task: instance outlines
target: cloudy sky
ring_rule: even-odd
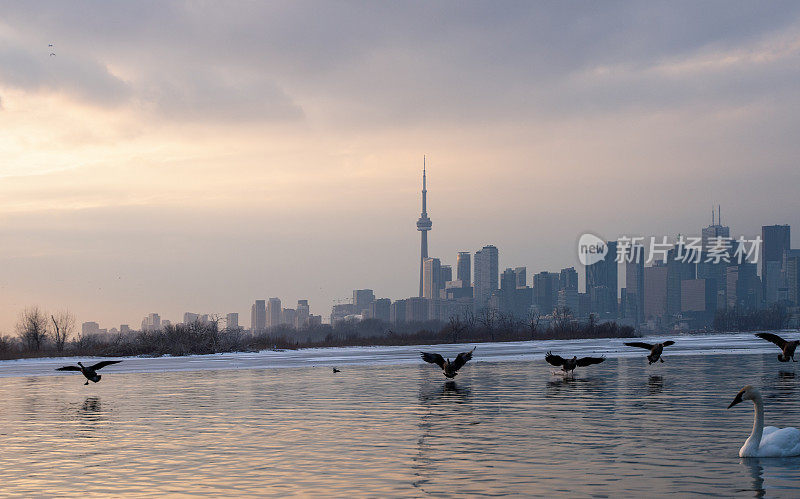
[[[430,253],[454,265],[456,252],[496,244],[502,268],[527,264],[530,273],[576,265],[576,240],[586,230],[608,238],[640,234],[695,234],[710,221],[710,205],[719,203],[733,234],[758,235],[761,224],[788,223],[800,230],[800,139],[800,3],[796,2],[242,2],[97,2],[0,2],[0,333],[11,334],[19,312],[28,305],[72,310],[80,321],[96,320],[104,327],[138,323],[148,311],[178,321],[184,312],[238,312],[247,326],[251,301],[278,295],[290,307],[300,298],[310,298],[313,313],[328,315],[333,300],[348,297],[354,288],[372,287],[380,297],[401,298],[417,293],[419,237],[414,224],[419,214],[422,155],[428,155]]]

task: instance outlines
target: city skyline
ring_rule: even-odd
[[[767,6],[726,2],[682,5],[623,3],[597,8],[555,4],[487,4],[321,5],[311,4],[192,7],[181,2],[158,2],[143,10],[116,3],[69,5],[54,2],[32,13],[25,5],[6,2],[0,28],[0,118],[5,126],[0,138],[0,332],[13,335],[19,312],[29,305],[70,310],[83,322],[136,325],[151,311],[176,321],[185,312],[236,312],[245,323],[252,300],[280,296],[285,304],[308,298],[314,313],[326,315],[331,303],[360,288],[373,288],[380,296],[411,297],[419,291],[405,269],[420,269],[420,240],[409,234],[419,213],[419,160],[424,153],[429,168],[427,210],[437,224],[428,253],[453,266],[458,252],[497,244],[500,269],[527,265],[530,272],[576,266],[575,239],[587,231],[611,240],[621,235],[672,235],[707,226],[708,206],[723,204],[732,233],[754,237],[770,224],[800,225],[796,136],[800,42],[800,4],[775,2]]]

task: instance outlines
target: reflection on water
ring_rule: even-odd
[[[1,388],[0,483],[9,495],[99,496],[186,495],[231,496],[414,496],[531,495],[680,496],[695,495],[800,496],[800,459],[740,460],[736,454],[751,430],[752,412],[725,409],[734,395],[745,383],[759,386],[765,398],[767,425],[800,426],[800,404],[795,389],[798,380],[767,355],[725,356],[675,356],[656,370],[642,358],[610,359],[573,377],[553,376],[545,362],[473,362],[463,368],[457,381],[444,379],[440,372],[425,365],[349,365],[346,376],[331,376],[328,368],[304,368],[128,374],[118,373],[98,385],[75,386],[71,377],[4,378]]]

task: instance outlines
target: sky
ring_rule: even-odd
[[[313,313],[328,316],[333,302],[349,298],[355,288],[372,288],[378,297],[405,298],[418,292],[420,188],[423,154],[428,166],[429,253],[454,266],[457,252],[497,245],[502,268],[526,265],[529,273],[577,265],[577,239],[586,231],[611,239],[624,235],[696,235],[711,222],[711,206],[719,204],[733,235],[756,236],[764,224],[790,224],[800,231],[800,140],[800,2],[301,2],[120,2],[100,1],[0,2],[0,302],[0,334],[12,334],[20,312],[27,306],[72,311],[80,322],[96,321],[106,328],[138,324],[148,312],[178,322],[185,312],[236,313],[247,327],[252,300],[278,296],[287,308],[309,298]]]

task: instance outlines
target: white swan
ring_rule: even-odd
[[[778,428],[772,426],[764,427],[764,411],[762,398],[760,392],[748,384],[738,394],[728,407],[730,408],[744,400],[752,400],[755,407],[755,413],[753,429],[751,434],[739,451],[739,457],[787,457],[800,455],[800,431],[794,427]]]

